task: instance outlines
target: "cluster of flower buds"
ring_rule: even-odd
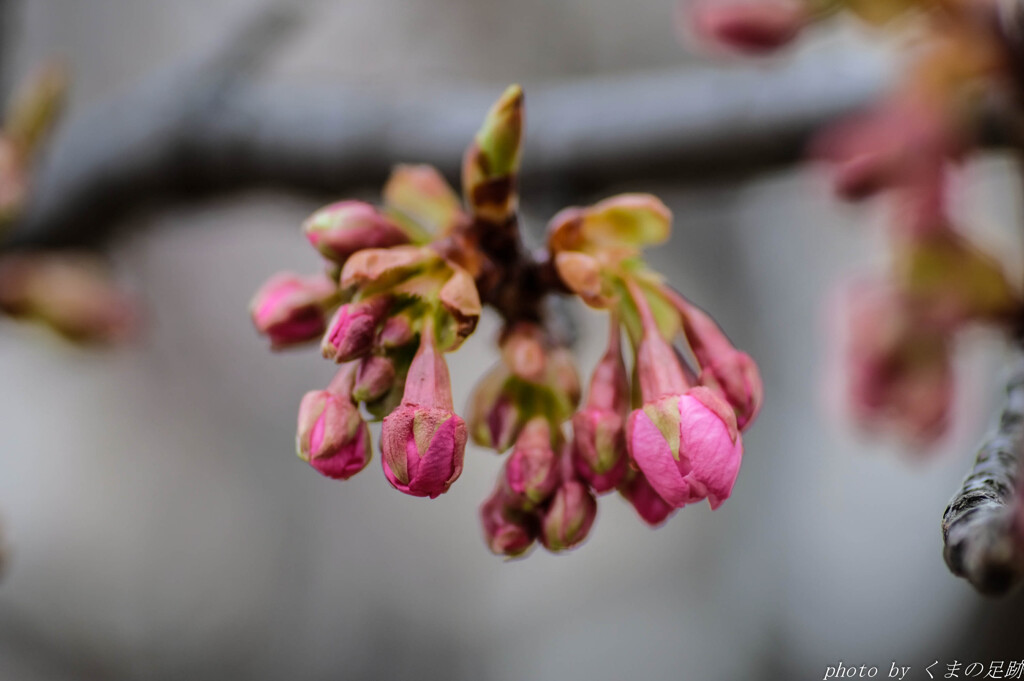
[[[846,396],[857,422],[871,429],[893,429],[913,444],[927,444],[945,432],[953,396],[951,353],[956,333],[967,324],[981,322],[1013,331],[1022,301],[997,260],[985,254],[955,225],[948,208],[952,166],[963,161],[975,145],[986,101],[1018,101],[1015,61],[1024,45],[994,0],[700,0],[693,15],[699,34],[744,52],[769,52],[791,41],[806,26],[843,9],[874,26],[916,27],[915,54],[897,87],[867,111],[824,130],[814,145],[815,154],[834,165],[836,192],[845,199],[857,201],[884,194],[892,199],[892,262],[888,272],[849,286],[846,309]]]
[[[327,260],[323,275],[276,274],[258,291],[250,307],[254,324],[276,350],[320,339],[323,356],[342,366],[326,389],[309,392],[300,405],[297,440],[298,455],[326,477],[347,479],[364,468],[372,455],[367,419],[381,420],[382,470],[393,487],[407,494],[434,498],[445,492],[461,473],[467,440],[508,455],[493,492],[479,509],[486,542],[495,554],[518,557],[538,542],[552,552],[572,548],[585,540],[596,517],[597,496],[617,489],[649,524],[659,525],[677,508],[706,498],[714,508],[730,495],[743,454],[739,431],[751,425],[761,405],[762,387],[755,363],[732,346],[712,319],[666,285],[642,263],[640,248],[666,240],[672,215],[660,201],[650,195],[622,195],[588,208],[568,208],[551,221],[547,255],[538,259],[523,248],[517,228],[517,179],[521,153],[523,97],[515,85],[496,102],[467,151],[463,163],[463,204],[437,171],[425,166],[399,166],[385,187],[382,207],[346,200],[318,211],[302,226],[311,245]],[[610,315],[608,346],[591,379],[585,402],[572,354],[549,329],[541,302],[545,295],[571,292]],[[506,321],[499,339],[500,361],[482,376],[471,396],[466,422],[455,413],[445,353],[456,350],[475,327],[484,303],[494,306]],[[677,336],[684,338],[698,365],[694,370],[672,343]],[[627,370],[621,342],[624,330],[633,348],[633,378]]]

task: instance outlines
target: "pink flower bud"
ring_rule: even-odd
[[[362,356],[370,351],[376,337],[377,327],[385,317],[391,304],[390,296],[378,295],[366,299],[341,306],[335,314],[322,341],[321,348],[324,357],[342,363]]]
[[[376,355],[371,355],[363,358],[358,367],[351,393],[352,399],[357,402],[372,402],[384,396],[391,388],[395,380],[396,373],[394,362],[387,357]]]
[[[699,4],[694,13],[694,25],[697,33],[721,44],[745,53],[760,54],[773,51],[791,42],[810,19],[804,3],[792,0],[745,0],[738,2],[721,2],[714,0]]]
[[[415,331],[411,320],[407,314],[400,313],[390,317],[384,322],[378,337],[378,343],[383,350],[391,350],[407,345],[415,339]]]
[[[628,458],[625,437],[625,422],[629,406],[629,389],[628,378],[621,351],[621,331],[617,320],[613,316],[611,320],[608,348],[592,374],[586,406],[573,417],[574,443],[572,454],[576,472],[598,493],[604,493],[616,487],[626,473]]]
[[[357,406],[345,395],[336,394],[328,390],[310,391],[304,396],[299,409],[297,441],[298,455],[324,476],[336,479],[348,479],[366,467],[371,457],[371,446],[369,429],[361,417]]]
[[[369,248],[385,248],[407,243],[410,239],[401,228],[371,205],[360,201],[342,201],[320,209],[307,219],[303,226],[303,230],[311,244],[323,255],[335,262],[342,263],[355,252]]]
[[[543,417],[535,417],[526,424],[516,441],[514,448],[505,465],[505,479],[512,498],[519,507],[528,510],[540,505],[552,495],[560,480],[559,464],[560,460],[556,447],[560,446],[557,433],[553,435],[550,423]]]
[[[587,536],[596,516],[597,508],[596,499],[584,483],[575,478],[569,478],[561,483],[541,517],[540,542],[550,551],[555,552],[573,548],[581,543]]]
[[[480,508],[480,515],[485,541],[492,552],[498,555],[513,557],[522,555],[533,545],[538,533],[538,523],[535,515],[521,510],[510,504],[502,484],[499,484]]]
[[[629,471],[626,479],[619,487],[620,494],[632,505],[643,520],[651,526],[656,527],[660,525],[677,510],[660,497],[643,474],[639,471]]]
[[[750,426],[756,418],[763,402],[763,385],[757,365],[751,357],[735,348],[712,318],[672,289],[666,287],[662,290],[666,297],[678,310],[682,318],[684,332],[701,370],[698,383],[710,389],[730,404],[736,413],[737,424],[741,431]]]
[[[384,418],[382,434],[382,462],[386,477],[395,488],[410,495],[436,497],[445,492],[461,473],[467,434],[465,423],[453,410],[449,373],[444,358],[436,348],[432,320],[428,315],[421,333],[420,347],[409,368],[402,403],[396,410]]]
[[[314,340],[324,332],[326,326],[324,309],[336,293],[336,286],[323,275],[303,277],[290,273],[280,273],[270,278],[256,293],[250,305],[250,310],[254,325],[260,333],[270,338],[273,349],[279,349]]]
[[[511,447],[522,427],[525,418],[514,395],[508,389],[510,374],[504,364],[499,364],[482,377],[474,388],[467,406],[469,430],[475,444],[502,452]]]
[[[683,394],[663,397],[632,412],[627,425],[627,442],[630,454],[653,488],[669,505],[680,507],[707,498],[712,508],[717,508],[730,494],[738,474],[742,457],[742,443],[739,437],[733,410],[723,400],[706,388],[696,387]]]

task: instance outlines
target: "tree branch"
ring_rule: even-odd
[[[227,49],[212,62],[230,67],[209,68],[210,59],[197,61],[151,80],[123,96],[82,111],[60,129],[34,177],[30,204],[7,245],[11,247],[54,247],[101,244],[110,236],[119,213],[161,198],[270,184],[307,192],[341,194],[348,185],[382,181],[393,164],[404,161],[433,163],[450,177],[456,177],[460,156],[497,89],[481,86],[398,99],[377,98],[347,87],[300,89],[229,77],[254,53]],[[858,51],[795,58],[786,68],[688,69],[684,71],[588,79],[535,88],[529,92],[529,124],[522,175],[525,195],[534,187],[574,186],[658,175],[697,178],[745,173],[798,159],[808,135],[826,121],[869,100],[884,84],[884,63]]]
[[[1024,439],[1024,354],[1019,354],[1007,384],[1005,400],[997,427],[980,446],[973,468],[945,510],[942,522],[945,561],[953,573],[966,579],[980,592],[991,595],[1001,595],[1016,586],[1024,575],[1024,554],[1017,515],[1018,483]]]

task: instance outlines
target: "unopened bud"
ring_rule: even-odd
[[[485,540],[489,548],[494,554],[509,557],[516,557],[525,553],[533,544],[539,531],[537,519],[535,515],[516,508],[508,502],[503,486],[500,482],[497,487],[482,505],[480,509],[480,516]]]
[[[386,395],[394,383],[396,373],[393,361],[385,356],[370,355],[365,357],[359,364],[351,394],[353,400],[357,402],[372,402]]]
[[[530,510],[543,503],[553,494],[560,480],[560,454],[555,450],[561,446],[559,437],[553,437],[551,426],[545,417],[535,417],[526,424],[516,440],[512,453],[506,463],[505,471],[506,483],[511,493],[511,497],[523,510]]]
[[[364,355],[371,350],[376,336],[377,327],[385,316],[391,303],[390,296],[377,295],[357,302],[349,303],[340,307],[330,323],[321,345],[322,355],[339,363],[346,362]]]
[[[337,479],[347,479],[365,468],[371,457],[370,433],[356,406],[347,395],[339,395],[325,390],[308,392],[301,402],[298,420],[297,445],[298,455],[324,476]]]
[[[436,168],[428,165],[399,165],[394,169],[383,190],[383,197],[388,210],[398,212],[429,232],[440,236],[448,233],[461,222],[467,219],[462,210],[459,198]]]
[[[407,243],[409,239],[405,232],[396,224],[371,205],[360,201],[342,201],[322,208],[309,217],[303,225],[303,230],[311,244],[324,256],[337,263],[343,263],[353,254],[360,250],[372,248],[385,248]]]
[[[593,524],[597,510],[596,499],[584,483],[571,477],[561,483],[541,518],[540,541],[550,551],[556,552],[573,548],[581,543],[587,536]]]

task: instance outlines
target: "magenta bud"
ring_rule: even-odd
[[[511,500],[524,510],[529,510],[543,503],[553,494],[560,480],[559,454],[555,449],[560,443],[552,441],[560,439],[557,434],[553,434],[549,423],[545,417],[535,417],[526,424],[516,440],[515,445],[505,467],[505,478]]]
[[[369,429],[360,416],[357,406],[345,395],[338,395],[325,390],[307,392],[300,405],[298,420],[297,447],[298,456],[324,476],[337,479],[348,479],[366,467],[371,457],[371,446]]]
[[[485,540],[490,550],[497,555],[516,557],[522,555],[533,545],[538,533],[537,520],[535,514],[523,512],[510,504],[500,483],[482,505],[479,512]]]
[[[409,239],[406,233],[396,224],[371,205],[360,201],[343,201],[321,208],[306,220],[302,228],[308,240],[322,255],[337,263],[342,263],[355,252],[369,248],[385,248],[407,243]]]
[[[325,331],[325,308],[336,293],[336,286],[326,277],[322,275],[303,277],[290,273],[280,273],[270,278],[256,293],[250,305],[250,311],[253,322],[258,331],[269,338],[273,349],[278,349],[314,340]]]
[[[748,0],[744,2],[721,3],[705,2],[697,7],[694,18],[695,29],[698,33],[733,49],[752,54],[761,54],[773,51],[793,41],[810,18],[805,3],[793,0]]]
[[[386,477],[395,488],[410,495],[436,497],[445,492],[461,473],[467,435],[466,423],[453,411],[449,372],[444,359],[436,347],[433,326],[428,315],[421,333],[420,347],[408,371],[402,403],[396,410],[384,418],[382,433],[382,463]]]
[[[628,461],[625,432],[625,419],[617,412],[588,407],[575,414],[573,418],[574,440],[572,454],[574,467],[578,475],[589,483],[596,493],[604,493],[613,489],[620,483],[627,471]]]
[[[656,492],[671,506],[680,507],[707,498],[712,508],[717,508],[731,493],[742,461],[742,443],[737,430],[734,411],[719,397],[705,387],[696,387],[683,394],[663,397],[631,412],[627,426],[627,444],[630,455]]]
[[[567,479],[559,486],[541,518],[540,541],[549,551],[556,552],[572,548],[578,545],[587,537],[596,516],[597,506],[596,499],[584,483],[576,479]]]
[[[655,528],[665,522],[677,509],[661,498],[640,471],[629,471],[626,479],[619,487],[619,492],[634,508],[643,520]]]
[[[468,421],[470,434],[476,444],[502,452],[511,447],[523,426],[524,417],[514,397],[507,388],[510,376],[505,364],[499,364],[482,377],[473,390],[468,407]]]
[[[361,357],[370,351],[375,340],[377,327],[385,316],[392,301],[388,296],[379,295],[341,306],[335,314],[322,341],[321,348],[324,357],[340,363]]]
[[[396,372],[393,361],[387,357],[376,355],[371,355],[363,358],[357,370],[351,394],[353,400],[357,402],[372,402],[384,396],[391,388],[395,380]]]
[[[411,319],[405,314],[397,314],[388,318],[384,323],[380,331],[378,338],[378,344],[382,349],[389,350],[405,346],[412,342],[415,338],[415,331]]]
[[[738,429],[744,430],[752,424],[759,412],[763,401],[763,386],[757,365],[749,355],[741,351],[733,350],[717,358],[707,365],[703,366],[699,379],[700,384],[707,387],[728,402],[735,411]]]

